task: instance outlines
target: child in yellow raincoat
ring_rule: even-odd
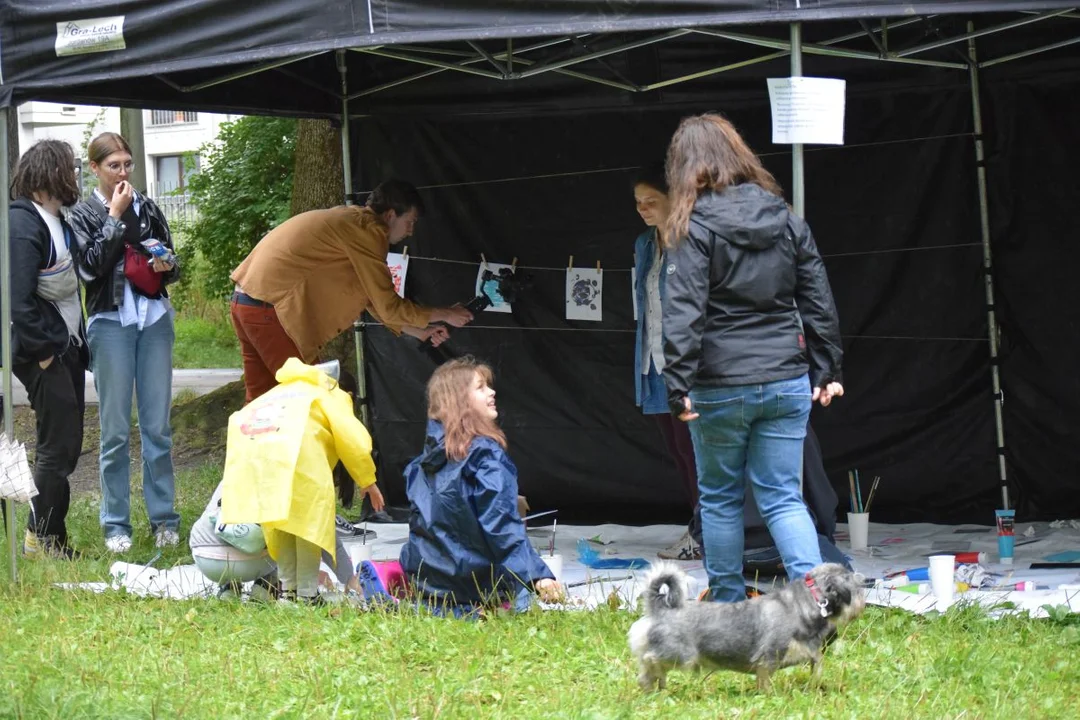
[[[376,482],[371,439],[364,425],[355,417],[351,398],[324,370],[291,357],[276,374],[278,385],[231,416],[228,431],[226,463],[222,483],[221,523],[260,523],[270,556],[277,562],[283,598],[313,601],[317,598],[321,551],[335,558],[335,493],[332,471],[339,459],[377,511],[383,508],[383,499]]]

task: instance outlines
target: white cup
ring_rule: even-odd
[[[868,546],[868,537],[869,513],[847,513],[850,546],[852,550],[865,550]]]
[[[350,548],[350,553],[355,565],[359,565],[359,563],[372,560],[372,545],[366,544],[360,544],[354,545]]]
[[[946,555],[935,555],[929,556],[929,576],[932,591],[937,600],[937,609],[944,612],[953,602],[955,587],[955,555],[948,554]]]
[[[563,567],[563,556],[557,553],[553,555],[542,555],[541,558],[555,577],[555,580],[561,584],[562,583]]]

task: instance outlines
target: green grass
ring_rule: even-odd
[[[197,316],[187,316],[178,312],[175,323],[175,341],[173,355],[174,368],[240,368],[241,364],[239,345],[229,321],[210,320]]]
[[[55,589],[51,582],[107,580],[110,558],[90,558],[72,564],[20,561],[20,584],[9,585],[6,545],[0,563],[0,717],[35,718],[335,718],[661,718],[774,717],[901,718],[924,717],[1077,717],[1080,712],[1080,625],[1073,616],[1056,621],[1007,618],[996,622],[971,609],[926,618],[871,607],[827,650],[823,690],[812,689],[806,667],[778,672],[771,695],[758,694],[753,677],[721,671],[710,675],[672,674],[667,691],[645,695],[638,690],[624,636],[635,615],[619,610],[502,616],[480,623],[339,609],[253,606],[205,600],[175,601],[132,598],[116,592],[99,595]],[[221,470],[211,465],[183,475],[178,482],[178,500],[185,528],[198,515]],[[101,548],[95,499],[83,496],[74,500],[70,518],[74,542],[89,551]],[[154,554],[140,500],[133,506],[137,543],[128,561],[145,561]],[[158,567],[191,561],[184,547],[167,552]]]

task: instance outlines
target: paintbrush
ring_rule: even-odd
[[[881,479],[880,476],[875,476],[865,507],[864,511],[868,513],[871,504]]]
[[[567,589],[589,585],[601,582],[616,582],[635,579],[633,575],[624,575],[626,576],[614,577],[597,577],[568,584],[565,586]]]
[[[857,507],[855,497],[855,486],[854,473],[850,470],[848,474],[849,480],[849,486],[850,490],[849,499],[852,513],[857,512]]]
[[[858,503],[858,512],[861,513],[865,512],[864,507],[862,502],[860,481],[859,480],[859,474],[857,468],[854,471],[855,484],[856,492],[856,496]]]
[[[554,556],[555,546],[555,539],[557,524],[557,518],[553,523],[551,536],[549,550],[549,556]]]

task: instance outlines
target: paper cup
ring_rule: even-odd
[[[942,612],[952,604],[955,590],[955,555],[949,554],[947,555],[937,555],[929,556],[929,576],[932,591],[937,600],[937,609]]]
[[[868,535],[869,513],[848,513],[848,525],[850,546],[852,550],[865,550],[868,545]]]
[[[545,563],[555,577],[556,582],[562,583],[563,571],[563,556],[557,553],[553,555],[542,555],[541,558]]]
[[[372,560],[372,544],[360,544],[358,545],[353,545],[350,549],[350,553],[355,565],[362,562]]]

